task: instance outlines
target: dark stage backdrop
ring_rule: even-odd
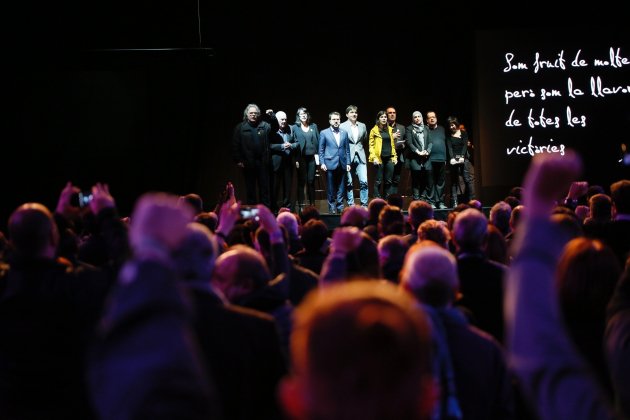
[[[292,121],[297,107],[308,106],[317,125],[325,129],[329,111],[343,112],[349,103],[359,106],[359,119],[372,127],[377,112],[392,104],[397,109],[399,123],[410,124],[412,111],[435,111],[441,124],[452,114],[469,128],[484,160],[512,168],[512,161],[525,163],[523,156],[509,160],[504,151],[509,140],[494,154],[487,155],[494,124],[504,123],[506,106],[489,102],[483,112],[473,113],[479,91],[475,89],[475,77],[481,74],[475,58],[475,32],[481,25],[464,10],[432,9],[431,14],[401,6],[386,14],[376,10],[351,10],[314,5],[310,10],[255,8],[237,3],[216,6],[212,3],[176,0],[164,2],[109,2],[98,7],[71,3],[15,13],[15,42],[10,53],[4,98],[10,109],[3,116],[3,158],[8,167],[0,211],[0,225],[4,229],[9,213],[25,201],[40,201],[54,209],[59,192],[68,180],[87,190],[95,181],[108,182],[123,215],[129,214],[137,197],[145,191],[158,190],[180,194],[199,192],[209,210],[228,179],[242,191],[242,178],[231,160],[230,143],[233,127],[241,120],[244,107],[252,101],[264,109],[284,110]],[[496,58],[483,59],[491,78],[500,80]],[[575,114],[586,114],[589,128],[593,117],[575,102]],[[627,120],[607,122],[624,133]],[[580,44],[564,46],[567,54]],[[488,87],[501,96],[504,88]],[[522,114],[525,101],[515,102]],[[484,186],[498,186],[483,177]],[[521,166],[515,165],[515,174],[520,174]],[[545,55],[556,50],[545,47]]]
[[[127,9],[124,20],[111,9],[76,21],[63,20],[47,27],[55,42],[42,49],[37,37],[28,38],[15,54],[7,97],[12,106],[5,123],[9,150],[6,156],[16,156],[16,175],[11,180],[0,214],[3,227],[10,212],[24,201],[40,201],[52,208],[67,180],[86,190],[96,181],[107,182],[123,214],[129,214],[137,197],[145,191],[159,190],[182,194],[193,192],[201,194],[209,210],[227,181],[234,181],[239,191],[244,189],[242,177],[232,161],[230,147],[232,132],[248,102],[255,102],[263,109],[285,110],[292,121],[298,107],[307,105],[320,128],[327,127],[329,111],[344,112],[349,103],[359,106],[360,120],[372,128],[377,112],[392,104],[398,111],[398,121],[408,126],[413,112],[435,110],[443,123],[448,115],[456,115],[472,129],[471,87],[473,80],[473,38],[469,27],[453,30],[428,44],[425,34],[400,20],[388,34],[364,24],[372,14],[357,15],[352,28],[344,21],[313,16],[305,21],[283,14],[277,26],[272,12],[243,13],[223,10],[223,19],[207,8],[200,11],[202,42],[198,39],[196,7],[185,2],[160,13]],[[65,24],[74,30],[60,30]]]

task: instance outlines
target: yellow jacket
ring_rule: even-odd
[[[374,163],[382,164],[381,153],[383,140],[377,123],[370,131],[369,136],[369,156],[368,161]],[[390,138],[392,155],[391,156],[391,160],[395,165],[397,162],[397,157],[393,135],[392,126],[387,126]]]

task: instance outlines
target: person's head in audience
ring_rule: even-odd
[[[483,213],[473,209],[467,209],[457,215],[454,222],[452,231],[453,239],[457,249],[458,253],[465,252],[478,252],[483,250],[483,246],[487,235],[487,231],[488,221],[486,217]]]
[[[196,215],[194,220],[199,223],[207,227],[210,231],[214,233],[218,225],[218,215],[214,212],[203,212]]]
[[[590,213],[590,217],[593,221],[604,222],[609,222],[612,218],[612,200],[608,195],[604,194],[596,194],[591,197],[589,201]]]
[[[429,220],[434,218],[434,212],[432,206],[428,203],[424,201],[418,200],[414,200],[409,204],[408,211],[408,221],[414,231],[417,231],[418,228],[424,221]]]
[[[393,283],[397,284],[399,280],[399,274],[403,264],[406,253],[409,248],[407,243],[401,235],[388,235],[380,240],[377,246],[380,266],[383,277]]]
[[[266,286],[272,277],[266,262],[262,255],[252,248],[242,245],[235,245],[222,254],[217,258],[212,277],[212,283],[217,289],[221,291],[230,302],[234,302],[247,295],[253,291]]]
[[[559,293],[562,311],[566,314],[571,313],[572,317],[586,318],[595,317],[602,319],[605,315],[605,310],[621,273],[621,267],[613,251],[601,241],[581,237],[572,240],[565,246],[557,266],[556,277],[556,286]]]
[[[183,206],[177,196],[161,192],[150,192],[142,195],[137,201],[134,207],[129,232],[129,243],[136,256],[139,250],[146,250],[153,254],[167,250],[173,251],[179,247],[185,238],[187,224],[193,221],[194,214],[191,206],[187,205]],[[154,247],[157,242],[161,247]]]
[[[40,258],[53,259],[56,253],[59,239],[59,233],[51,212],[43,205],[39,203],[25,203],[16,209],[9,218],[8,227],[9,238],[15,255],[20,257],[29,258]]]
[[[497,227],[505,237],[510,231],[509,222],[511,214],[512,208],[509,204],[503,201],[499,201],[491,208],[489,216],[489,223]]]
[[[618,215],[622,214],[625,215],[630,215],[630,180],[621,180],[612,184],[610,188],[611,194],[610,196],[613,202],[615,210],[615,214]]]
[[[450,233],[444,222],[432,219],[424,222],[419,226],[417,231],[418,235],[418,242],[429,240],[434,242],[438,245],[448,250],[448,245],[450,238]]]
[[[508,194],[510,196],[512,196],[518,199],[519,201],[522,200],[523,196],[523,188],[519,186],[518,186],[511,188]]]
[[[293,238],[298,237],[299,233],[299,226],[297,217],[289,211],[288,211],[278,213],[276,218],[278,223],[286,228],[287,233]]]
[[[181,245],[174,253],[174,258],[176,269],[178,274],[178,278],[186,282],[197,282],[209,284],[211,279],[219,249],[215,237],[206,226],[197,222],[193,222],[186,226],[186,235]]]
[[[519,224],[520,223],[522,214],[525,207],[522,205],[520,205],[511,210],[510,221],[509,221],[511,232],[515,231]]]
[[[404,232],[405,220],[400,207],[386,205],[381,211],[379,215],[377,228],[381,238],[391,234],[402,235]]]
[[[428,419],[434,400],[433,380],[431,373],[431,343],[429,323],[423,312],[415,309],[412,297],[386,282],[361,282],[333,284],[323,292],[312,292],[296,311],[291,346],[292,374],[281,383],[280,398],[289,418],[298,419],[358,419],[365,420],[388,419]]]
[[[303,208],[301,212],[300,217],[302,224],[303,225],[304,225],[310,220],[320,220],[321,218],[319,210],[314,206],[312,205],[308,205]]]
[[[502,233],[493,225],[489,224],[487,230],[487,235],[484,247],[485,249],[485,253],[488,259],[503,264],[507,264],[508,260],[508,254],[507,243]]]
[[[588,187],[586,196],[588,201],[590,202],[591,197],[592,197],[597,194],[605,194],[605,192],[604,188],[600,185],[592,185]]]
[[[303,226],[301,238],[304,248],[307,253],[315,253],[322,252],[322,249],[328,237],[328,229],[325,223],[320,220],[310,220]]]
[[[517,198],[513,196],[506,196],[503,201],[506,203],[513,209],[517,206],[521,204],[521,201]]]
[[[180,197],[180,200],[189,204],[193,209],[194,214],[197,215],[203,212],[203,201],[200,195],[194,193],[190,193]]]
[[[229,247],[234,245],[241,244],[254,248],[254,241],[255,233],[259,226],[259,222],[252,218],[253,219],[241,220],[236,223],[227,236],[226,242]]]
[[[572,210],[561,206],[559,206],[554,209],[550,219],[552,223],[559,225],[567,241],[578,237],[583,236],[582,224],[578,218]]]
[[[387,196],[387,201],[388,205],[393,206],[395,206],[402,209],[403,207],[404,201],[402,195],[397,193],[392,193]]]
[[[479,200],[473,199],[468,202],[468,205],[472,208],[477,209],[475,210],[482,211],[483,209],[482,204]]]
[[[272,245],[268,231],[261,226],[256,230],[255,237],[254,245],[256,250],[262,254],[266,261],[269,267],[271,266],[272,260]],[[289,243],[289,235],[286,229],[283,225],[278,225],[278,228],[281,230],[283,238],[283,245],[285,249],[288,253]]]
[[[368,207],[369,216],[368,223],[375,225],[378,223],[378,219],[381,211],[387,204],[385,200],[381,198],[375,198],[369,202]]]
[[[457,213],[472,207],[467,203],[459,203],[458,205],[454,207],[452,211],[456,213]]]
[[[357,227],[361,229],[365,226],[369,217],[369,213],[367,209],[361,206],[357,205],[345,207],[341,215],[340,222],[340,226],[353,226]]]
[[[426,242],[413,245],[409,250],[401,274],[401,287],[411,293],[420,303],[439,308],[450,307],[455,300],[459,287],[459,283],[456,259],[449,251],[441,247]]]
[[[378,254],[377,243],[367,234],[363,232],[360,232],[361,238],[359,244],[355,250],[347,254],[346,258],[347,266],[347,277],[364,278],[377,278],[381,276]]]

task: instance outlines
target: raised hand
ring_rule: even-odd
[[[90,202],[90,208],[92,212],[96,215],[102,210],[106,208],[111,208],[115,207],[115,202],[113,196],[110,194],[108,185],[103,183],[96,183],[92,188],[92,199]]]
[[[550,213],[555,204],[561,196],[569,187],[572,181],[578,177],[582,170],[582,164],[581,159],[575,151],[571,150],[567,150],[564,156],[553,154],[539,154],[534,157],[527,172],[524,183],[524,187],[523,200],[527,214],[531,216],[540,216],[547,217]]]
[[[72,184],[69,180],[62,190],[60,194],[56,208],[56,212],[62,215],[67,216],[73,213],[78,213],[78,208],[71,203],[72,197],[80,192],[80,189]]]

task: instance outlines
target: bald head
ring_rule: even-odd
[[[405,289],[412,293],[421,303],[436,307],[442,307],[450,305],[453,301],[459,287],[456,259],[450,252],[436,245],[416,244],[408,251],[401,275],[401,283]]]
[[[260,253],[249,247],[242,245],[237,245],[222,254],[217,258],[212,278],[212,284],[221,290],[230,302],[236,302],[240,298],[254,290],[264,287],[271,279],[271,275],[265,260]]]
[[[16,253],[24,257],[43,258],[53,258],[56,252],[56,248],[59,240],[59,234],[51,212],[43,205],[39,203],[25,203],[16,209],[9,218],[9,223],[8,227],[10,239]]]

